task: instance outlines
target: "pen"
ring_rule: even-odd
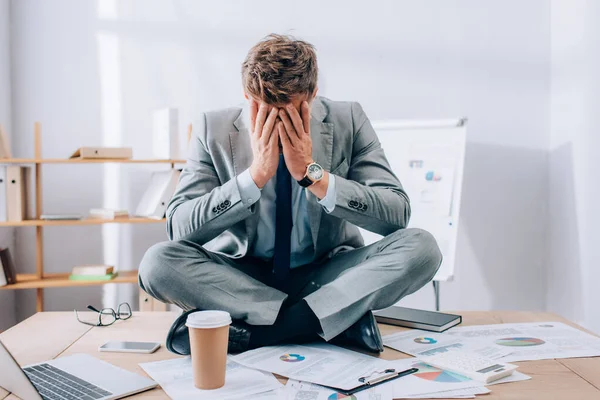
[[[399,378],[408,375],[418,372],[418,368],[411,368],[406,370],[382,376],[373,380],[368,381],[367,380],[366,385],[371,386],[373,386],[381,382]]]

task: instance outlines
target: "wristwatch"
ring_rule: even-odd
[[[298,181],[299,185],[306,188],[321,180],[324,175],[324,171],[322,167],[318,164],[313,162],[307,166],[305,175],[302,179]]]

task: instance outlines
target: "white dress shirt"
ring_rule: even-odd
[[[254,243],[251,244],[250,255],[261,259],[270,260],[274,254],[276,218],[276,176],[269,180],[262,190],[258,188],[251,176],[250,171],[246,170],[236,177],[238,187],[243,200],[249,205],[260,201],[258,225]],[[291,239],[291,268],[311,263],[314,259],[314,250],[307,209],[308,201],[307,196],[314,196],[311,192],[294,182],[292,177],[292,213],[293,223]],[[333,212],[336,203],[335,180],[334,175],[330,174],[326,196],[317,202],[329,213]]]

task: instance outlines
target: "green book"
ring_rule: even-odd
[[[69,275],[69,280],[80,281],[106,281],[111,280],[117,276],[118,274],[116,271],[115,273],[103,275],[75,275],[73,274]]]

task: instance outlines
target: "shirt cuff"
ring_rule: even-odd
[[[328,214],[334,211],[336,203],[335,175],[329,173],[329,179],[328,186],[326,194],[324,198],[318,201],[319,204],[324,207],[325,210]]]
[[[254,181],[250,173],[249,168],[236,177],[237,184],[240,194],[242,202],[246,207],[249,207],[260,199],[261,195],[261,191],[260,190]]]

